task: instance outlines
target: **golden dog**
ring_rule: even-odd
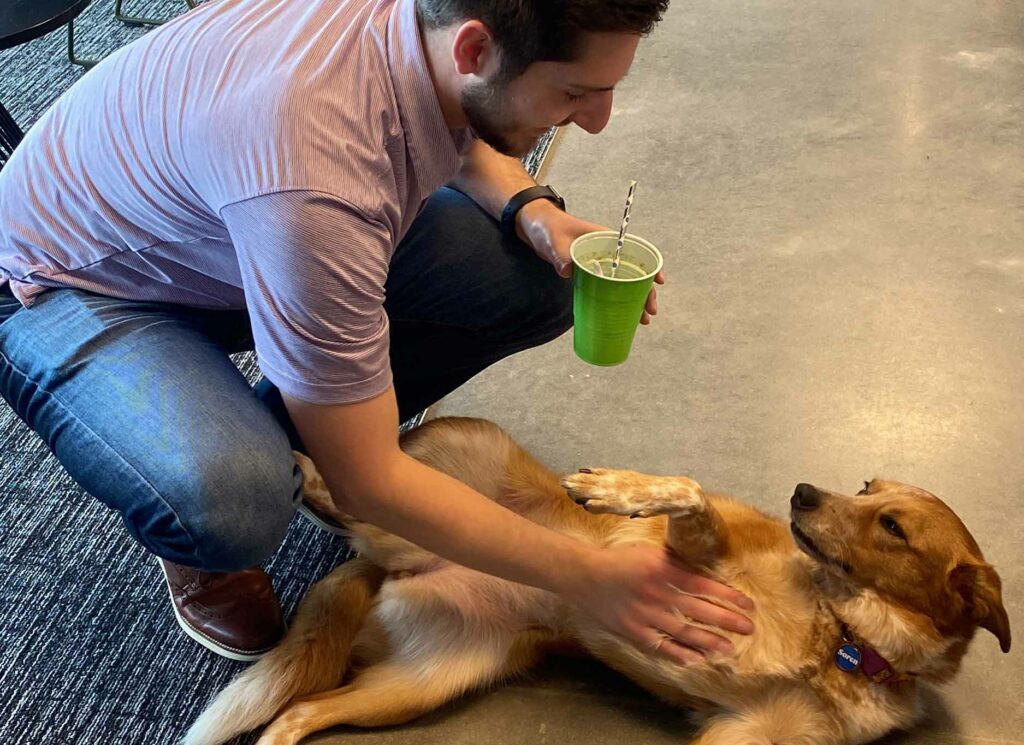
[[[669,703],[697,710],[705,719],[694,745],[843,745],[869,742],[896,728],[907,728],[919,715],[918,680],[942,682],[953,678],[978,626],[993,632],[1006,653],[1012,639],[998,576],[962,523],[944,503],[922,489],[877,479],[852,498],[800,484],[793,497],[791,525],[724,497],[707,494],[691,479],[649,476],[629,471],[586,470],[561,482],[494,424],[470,418],[433,420],[402,439],[406,452],[534,521],[601,546],[644,543],[666,545],[692,567],[741,590],[756,602],[752,636],[730,635],[737,653],[682,666],[612,633],[557,596],[452,564],[376,527],[339,516],[311,461],[297,454],[306,476],[306,497],[347,524],[361,557],[341,566],[309,590],[283,643],[222,691],[185,736],[186,745],[213,745],[269,722],[258,745],[292,745],[310,733],[336,725],[372,727],[405,723],[471,690],[504,680],[531,668],[551,647],[577,645]]]

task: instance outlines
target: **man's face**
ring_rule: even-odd
[[[513,157],[524,157],[550,127],[576,124],[594,135],[606,126],[611,113],[612,89],[628,73],[641,37],[632,34],[610,33],[587,33],[584,37],[579,58],[571,62],[536,62],[520,76],[508,82],[477,81],[467,84],[461,95],[461,105],[469,123],[484,142],[500,152]]]

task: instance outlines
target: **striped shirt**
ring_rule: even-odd
[[[374,397],[391,385],[384,286],[391,255],[427,197],[455,175],[472,132],[447,128],[430,76],[412,0],[218,0],[199,7],[111,55],[64,94],[30,131],[0,175],[0,277],[26,307],[50,287],[73,287],[115,297],[223,309],[248,307],[261,369],[285,394],[314,403],[347,403]]]

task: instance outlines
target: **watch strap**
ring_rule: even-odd
[[[505,236],[516,236],[516,219],[519,211],[527,204],[537,199],[548,199],[557,205],[561,210],[565,211],[565,201],[554,189],[546,185],[537,185],[521,191],[510,198],[503,211],[500,222],[501,231]]]

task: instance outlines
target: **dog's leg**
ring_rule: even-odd
[[[225,742],[271,720],[277,711],[295,696],[337,687],[349,665],[352,646],[373,606],[378,589],[383,579],[383,570],[358,557],[339,566],[313,586],[301,602],[284,639],[268,654],[244,671],[214,699],[185,735],[182,745],[208,745]]]
[[[292,451],[293,455],[303,474],[303,499],[314,507],[319,512],[329,517],[339,524],[346,525],[353,519],[338,509],[322,477],[312,460],[304,454],[297,451]]]
[[[309,734],[338,725],[348,725],[360,727],[376,727],[402,724],[439,707],[472,685],[473,681],[453,681],[441,676],[425,679],[419,678],[414,671],[390,663],[368,669],[345,687],[296,699],[267,727],[256,745],[296,745]]]
[[[704,494],[699,484],[689,478],[652,476],[630,471],[602,469],[589,469],[562,479],[562,484],[574,501],[592,513],[609,513],[637,518],[647,518],[664,515],[668,517],[666,544],[687,562],[696,565],[713,565],[722,552],[724,540],[723,522],[721,516]]]
[[[539,660],[544,645],[552,640],[554,632],[544,629],[523,631],[495,649],[494,640],[462,638],[458,647],[440,646],[429,654],[406,658],[394,656],[359,673],[350,684],[341,688],[298,698],[285,707],[263,733],[256,745],[296,745],[309,734],[338,725],[346,725],[369,728],[402,724],[438,708],[466,692],[521,673]]]
[[[806,696],[795,692],[779,694],[741,713],[719,714],[708,720],[698,736],[690,745],[841,745],[843,739],[837,732],[837,727],[823,710]]]
[[[758,724],[742,717],[728,716],[719,716],[710,721],[695,740],[691,741],[688,745],[777,745]]]

